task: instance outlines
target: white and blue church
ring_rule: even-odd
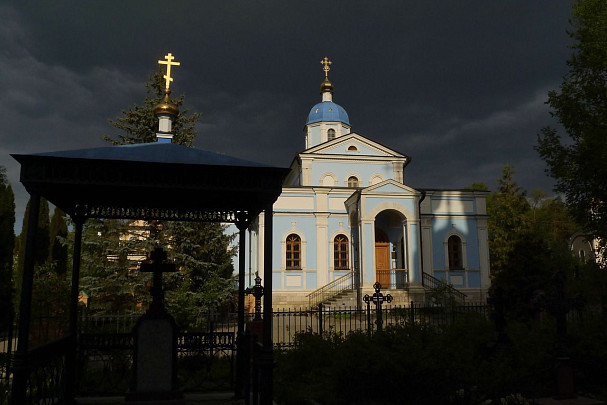
[[[353,131],[346,110],[333,101],[333,86],[328,77],[331,61],[323,59],[325,78],[321,85],[321,101],[312,107],[307,117],[303,134],[305,149],[294,156],[280,196],[273,206],[273,235],[272,279],[274,308],[293,308],[319,304],[355,306],[362,295],[373,292],[374,283],[379,282],[384,293],[389,292],[395,299],[393,304],[400,305],[422,300],[427,289],[441,280],[466,295],[466,301],[483,301],[490,284],[486,202],[486,192],[467,190],[447,190],[412,188],[406,184],[406,167],[412,161],[410,157]],[[264,216],[260,215],[250,228],[247,258],[250,275],[263,274]]]

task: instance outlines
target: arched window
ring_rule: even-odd
[[[462,250],[462,243],[460,237],[453,235],[448,238],[448,252],[449,270],[459,270],[463,269]]]
[[[286,239],[286,269],[301,269],[301,239],[298,235],[294,234],[289,234]]]
[[[348,187],[353,188],[357,187],[359,186],[359,182],[357,177],[355,176],[350,176],[348,179]]]
[[[353,145],[350,146],[346,149],[349,151],[355,152],[358,151],[357,147]]]
[[[334,129],[328,129],[327,134],[328,141],[335,139],[336,134]]]
[[[348,245],[348,239],[345,235],[341,234],[334,237],[334,270],[349,270]]]

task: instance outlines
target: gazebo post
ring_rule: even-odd
[[[247,351],[244,346],[246,343],[244,337],[244,325],[245,285],[245,253],[246,241],[245,234],[246,226],[244,222],[240,221],[236,223],[239,230],[239,254],[238,287],[238,311],[237,338],[236,342],[237,346],[235,392],[235,398],[243,398],[244,376],[248,361],[244,356]]]
[[[273,315],[272,304],[272,269],[273,265],[272,260],[273,226],[273,208],[272,204],[268,204],[265,208],[264,213],[264,275],[263,318],[263,346],[260,360],[261,374],[261,405],[271,405],[273,402],[273,344],[272,335],[273,331],[272,326]]]
[[[39,217],[40,195],[38,192],[30,193],[30,201],[23,273],[19,311],[19,337],[17,345],[17,349],[14,356],[14,372],[11,402],[14,404],[25,404],[29,366],[28,349],[29,351],[29,338],[34,268],[34,253],[36,245],[36,234]]]
[[[69,323],[69,333],[72,340],[72,344],[67,358],[66,371],[67,375],[66,382],[66,398],[68,402],[72,402],[74,398],[75,393],[78,333],[78,311],[79,289],[79,282],[81,259],[82,234],[84,219],[76,216],[72,216],[74,223],[74,241],[73,252],[72,275],[71,283]]]

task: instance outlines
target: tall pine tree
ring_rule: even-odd
[[[11,185],[8,181],[5,168],[0,166],[0,305],[4,308],[0,312],[0,331],[4,331],[7,327],[12,317],[12,306],[11,306],[13,290],[12,274],[13,270],[13,258],[15,243],[14,227],[15,221],[15,209],[14,196]]]
[[[149,81],[145,84],[146,96],[142,105],[135,104],[131,107],[122,111],[122,116],[107,121],[114,127],[122,132],[114,137],[105,135],[104,139],[115,145],[133,144],[155,142],[158,128],[158,121],[153,112],[154,107],[160,103],[164,96],[164,81],[162,72],[158,71],[150,76]],[[181,145],[192,146],[196,136],[195,127],[201,113],[189,114],[189,110],[182,108],[185,97],[183,94],[175,98],[171,98],[171,102],[181,110],[172,123],[172,131],[174,135],[173,142]]]
[[[514,250],[519,239],[528,228],[528,222],[526,214],[530,206],[525,197],[525,193],[514,180],[514,171],[512,166],[506,165],[503,169],[502,177],[498,180],[499,186],[497,192],[490,194],[487,201],[488,223],[489,240],[491,271],[493,275],[507,269],[510,256]]]
[[[38,223],[36,230],[35,242],[35,249],[33,253],[34,261],[34,268],[36,269],[48,262],[50,249],[49,220],[49,205],[47,199],[41,198],[40,203]],[[21,284],[24,267],[27,233],[31,200],[28,200],[22,224],[22,231],[19,237],[19,245],[15,278],[15,298],[14,303],[18,309],[21,289]]]
[[[91,297],[93,306],[103,310],[113,310],[145,308],[149,295],[147,289],[149,275],[140,274],[136,269],[138,260],[158,245],[168,250],[169,257],[176,265],[179,272],[164,276],[167,292],[167,304],[180,323],[185,326],[194,324],[197,315],[231,300],[233,285],[233,268],[231,260],[234,252],[230,247],[233,236],[225,235],[225,226],[217,223],[208,223],[141,221],[111,221],[89,220],[85,225],[83,253],[83,271],[82,286]],[[115,145],[155,142],[158,128],[158,121],[153,112],[154,107],[161,102],[164,94],[164,82],[161,72],[155,72],[146,85],[147,95],[142,105],[135,105],[123,111],[121,116],[108,122],[122,132],[114,137],[106,136],[105,139]],[[196,136],[195,125],[200,115],[182,108],[184,95],[170,99],[181,109],[172,126],[173,142],[191,147]]]
[[[51,220],[49,233],[50,241],[50,250],[49,261],[54,263],[56,272],[59,274],[65,274],[68,269],[68,250],[67,241],[68,231],[66,215],[61,209],[55,207]]]

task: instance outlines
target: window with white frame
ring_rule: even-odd
[[[338,234],[334,239],[333,245],[334,255],[334,270],[349,270],[348,239],[344,234]]]
[[[289,234],[286,239],[286,250],[285,254],[286,262],[286,269],[301,269],[301,238],[296,234]]]
[[[463,263],[462,246],[462,242],[460,238],[456,235],[451,235],[448,239],[447,245],[448,247],[448,264],[449,270],[461,270],[464,268]]]
[[[335,139],[336,135],[336,133],[334,129],[328,129],[327,133],[327,137],[328,141]]]

